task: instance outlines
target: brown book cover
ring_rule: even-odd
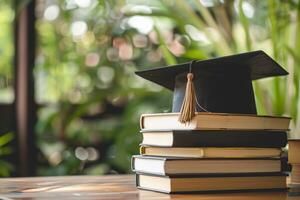
[[[288,142],[289,146],[288,153],[288,162],[292,164],[300,164],[300,158],[299,154],[300,150],[300,139],[289,139]]]
[[[215,176],[217,175],[209,176],[171,176],[160,176],[141,174],[136,174],[136,186],[141,189],[149,190],[154,191],[165,193],[188,193],[207,192],[234,191],[257,190],[283,190],[287,188],[286,183],[286,175],[281,173],[267,173],[265,174],[258,174],[250,176],[247,174],[240,174],[224,176]]]
[[[250,158],[245,159],[241,158],[235,159],[205,159],[189,158],[167,157],[157,157],[136,155],[133,156],[131,161],[132,171],[139,173],[153,174],[160,175],[188,175],[193,174],[197,175],[202,174],[236,174],[247,173],[251,174],[260,173],[270,173],[281,172],[281,160],[278,158]]]
[[[169,113],[147,114],[143,114],[140,119],[140,126],[142,130],[264,130],[285,131],[289,129],[290,118],[286,117],[265,116],[261,116],[245,114],[214,113],[204,112],[196,113],[196,116],[190,122],[186,123],[181,123],[178,121],[179,113]]]
[[[201,148],[197,147],[189,148],[188,147],[184,148],[170,147],[172,148],[166,147],[160,147],[144,146],[140,146],[140,155],[153,156],[174,157],[178,157],[201,158],[263,158],[276,157],[280,157],[281,153],[282,152],[280,148],[227,148],[209,147]]]

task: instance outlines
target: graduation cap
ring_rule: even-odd
[[[255,51],[245,53],[205,60],[194,61],[175,65],[136,72],[137,75],[160,85],[174,91],[172,112],[181,112],[179,121],[184,123],[188,122],[192,119],[196,112],[201,112],[205,111],[212,112],[230,113],[253,114],[257,114],[253,89],[252,84],[252,80],[275,76],[287,75],[289,73],[263,51]]]

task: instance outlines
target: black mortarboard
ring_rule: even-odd
[[[192,72],[194,76],[193,80],[196,99],[195,107],[197,112],[206,111],[212,112],[231,113],[256,114],[256,108],[254,94],[252,86],[252,80],[268,77],[285,75],[289,74],[283,68],[263,51],[255,51],[245,53],[205,60],[195,61],[188,63],[177,64],[177,65],[158,68],[136,72],[136,74],[144,78],[160,85],[174,91],[172,112],[177,112],[181,111],[187,87],[187,73]]]

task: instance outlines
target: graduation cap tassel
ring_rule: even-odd
[[[180,112],[179,121],[182,123],[186,123],[191,121],[195,115],[196,103],[196,97],[194,85],[193,80],[194,76],[192,72],[191,71],[191,67],[194,61],[192,61],[192,63],[190,65],[190,71],[187,75],[187,83],[186,88],[185,95]]]

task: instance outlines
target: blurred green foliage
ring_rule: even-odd
[[[36,77],[37,101],[46,105],[39,110],[39,121],[37,125],[38,139],[38,146],[40,150],[40,166],[38,175],[69,174],[86,174],[125,173],[129,171],[131,155],[138,153],[138,146],[141,139],[138,125],[140,115],[145,112],[154,112],[167,111],[171,102],[171,93],[166,91],[161,95],[162,88],[145,82],[133,75],[135,70],[165,64],[159,49],[164,47],[170,58],[176,61],[165,45],[154,42],[146,35],[141,33],[126,22],[129,18],[124,15],[121,11],[125,5],[120,1],[99,1],[79,2],[64,1],[54,4],[48,4],[46,0],[44,6],[37,10],[39,15],[37,22],[38,38],[38,52],[35,71]],[[97,157],[89,158],[93,151]]]
[[[12,7],[12,1],[6,0],[1,0],[0,3],[0,25],[1,29],[0,34],[0,58],[1,56],[0,63],[0,103],[11,103],[13,100],[12,78],[13,70],[12,64],[13,60],[13,28],[12,23],[14,19],[14,11]]]
[[[11,146],[10,143],[13,139],[14,138],[14,134],[11,132],[7,133],[6,133],[0,136],[0,177],[5,177],[10,176],[14,169],[14,166],[4,158],[7,158],[7,156],[12,155],[13,151]]]
[[[14,11],[12,7],[12,2],[8,0],[0,0],[0,25],[1,29],[0,34],[0,58],[1,56],[0,63],[0,104],[13,102],[13,89],[12,85],[13,69],[12,65],[13,61],[13,28],[12,23],[14,19]],[[12,147],[10,142],[14,139],[14,134],[11,132],[7,133],[3,133],[3,129],[0,135],[0,177],[6,177],[11,175],[14,169],[13,165],[9,161],[8,157],[12,156]]]
[[[297,122],[298,86],[299,82],[297,67],[299,63],[297,56],[298,40],[296,29],[298,29],[298,2],[290,1],[274,1],[240,0],[223,2],[210,0],[204,1],[193,0],[187,1],[176,0],[152,1],[131,0],[97,1],[55,1],[45,0],[39,10],[40,15],[37,24],[39,36],[39,51],[36,68],[37,88],[37,100],[48,104],[39,111],[39,147],[48,162],[55,149],[47,156],[44,148],[51,143],[55,146],[60,143],[62,148],[56,148],[57,155],[61,155],[56,164],[49,164],[46,168],[51,169],[51,173],[98,173],[128,172],[130,168],[130,156],[138,152],[140,138],[138,125],[140,113],[169,111],[171,103],[170,93],[155,85],[134,76],[135,70],[187,61],[191,59],[202,59],[259,49],[264,50],[291,72],[291,76],[258,81],[255,84],[256,97],[260,114],[291,115]],[[95,148],[99,154],[98,162],[82,160],[76,163],[76,150],[79,146]],[[120,109],[114,113],[109,105]],[[46,171],[44,167],[41,174]]]
[[[299,95],[300,39],[298,35],[300,27],[300,3],[296,0],[270,0],[266,1],[252,0],[148,0],[39,0],[36,8],[38,40],[35,71],[36,87],[36,100],[39,104],[37,131],[37,144],[39,151],[38,175],[89,174],[126,173],[130,171],[130,156],[138,152],[138,145],[141,139],[139,132],[139,117],[142,113],[170,111],[171,99],[171,92],[135,76],[133,71],[183,62],[193,59],[203,59],[260,49],[265,51],[290,72],[290,76],[256,81],[254,85],[259,114],[286,115],[293,117],[292,134],[297,133],[300,124],[298,114]]]

